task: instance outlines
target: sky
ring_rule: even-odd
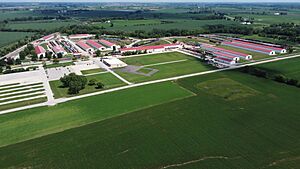
[[[0,2],[265,2],[300,2],[300,0],[0,0]]]

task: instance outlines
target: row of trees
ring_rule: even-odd
[[[241,68],[241,70],[242,72],[257,76],[258,77],[260,77],[273,80],[277,82],[282,83],[293,86],[300,87],[300,84],[298,80],[297,79],[289,78],[283,75],[279,74],[273,74],[262,69],[255,67],[248,66]]]

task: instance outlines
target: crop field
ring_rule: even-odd
[[[25,32],[0,32],[0,48],[8,45],[19,40],[23,39],[27,36],[33,35],[33,33]]]
[[[29,22],[29,21],[27,22],[17,22],[11,23],[6,26],[8,28],[20,30],[24,29],[43,30],[51,30],[62,27],[77,24],[77,22],[73,21],[35,21]]]
[[[284,75],[289,78],[294,78],[300,81],[300,58],[296,58],[294,59],[290,59],[276,62],[260,65],[257,66],[257,67],[265,69],[272,73],[276,74],[280,74]]]
[[[193,92],[198,95],[151,107],[81,127],[16,144],[0,148],[0,168],[18,168],[23,167],[41,168],[45,167],[52,168],[84,168],[88,164],[90,168],[98,167],[105,168],[200,168],[213,169],[217,168],[228,169],[238,168],[249,169],[265,168],[269,169],[299,168],[300,143],[299,124],[300,116],[299,112],[300,106],[298,102],[300,98],[299,89],[254,76],[232,71],[228,71],[223,73],[219,73],[184,79],[177,81],[180,86]],[[144,88],[123,91],[110,95],[99,96],[64,104],[50,109],[44,108],[0,116],[1,146],[44,134],[63,130],[83,121],[87,122],[91,119],[95,121],[105,118],[104,116],[115,114],[117,109],[123,110],[132,106],[149,99],[149,94],[156,99],[162,99],[161,96],[173,94],[179,91],[187,91],[171,83],[164,83],[164,86],[145,86],[149,90],[145,93],[140,91]],[[211,91],[205,91],[205,85],[221,88],[224,81],[227,88],[238,88],[245,94],[235,93],[231,95],[234,99],[228,99]],[[119,103],[111,107],[112,100]],[[175,91],[170,91],[169,87],[176,87]],[[183,96],[190,95],[184,92]]]
[[[92,79],[94,79],[98,82],[100,82],[104,84],[104,88],[102,89],[97,89],[95,85],[93,86],[91,86],[87,85],[84,89],[80,91],[79,95],[84,94],[90,93],[116,87],[119,87],[125,85],[123,82],[110,73],[104,73],[102,74],[95,74],[97,75],[86,76],[88,81]],[[68,88],[64,88],[60,86],[62,85],[59,79],[55,81],[51,81],[50,84],[51,87],[55,98],[68,97],[73,96],[75,95],[69,95],[68,92]]]
[[[149,31],[153,29],[171,29],[169,28],[177,29],[196,30],[201,29],[201,27],[208,25],[212,25],[216,24],[216,22],[219,24],[226,24],[224,25],[233,24],[237,24],[236,22],[223,20],[196,20],[176,19],[170,19],[166,20],[116,20],[111,23],[113,23],[113,27],[108,23],[93,23],[99,27],[103,27],[109,30],[118,30],[127,31],[142,30]]]
[[[33,17],[37,15],[38,14],[36,14],[31,11],[1,11],[0,14],[0,21],[6,20],[9,19],[19,18],[32,16]]]
[[[158,72],[150,76],[146,76],[122,71],[117,69],[115,71],[121,76],[131,82],[140,82],[160,79],[167,78],[187,74],[199,72],[209,70],[213,68],[203,63],[198,59],[181,53],[175,52],[170,53],[156,54],[137,57],[126,58],[122,60],[129,65],[139,66],[143,66],[143,68],[158,70]]]
[[[77,127],[86,124],[116,116],[149,107],[183,98],[192,96],[192,93],[171,82],[163,83],[138,87],[90,97],[59,104],[50,108],[48,107],[44,107],[26,110],[14,113],[3,115],[0,116],[0,147],[10,144],[49,134],[65,130],[69,128]],[[4,163],[0,162],[0,168],[2,168]],[[1,160],[3,156],[1,153]]]

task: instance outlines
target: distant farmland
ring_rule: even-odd
[[[8,28],[20,30],[28,29],[39,30],[51,30],[62,27],[76,24],[78,22],[72,21],[34,21],[32,22],[17,22],[11,23],[7,25],[6,24],[6,28]]]

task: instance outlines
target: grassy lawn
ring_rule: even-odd
[[[188,56],[184,54],[176,52],[175,52],[170,53],[158,54],[138,57],[127,58],[123,60],[126,63],[130,65],[138,65],[138,66],[155,64],[160,63],[174,61],[182,60],[186,59],[186,61],[161,65],[151,66],[147,66],[147,68],[150,68],[159,70],[158,72],[151,76],[150,77],[141,75],[124,72],[119,71],[121,70],[116,70],[116,72],[124,78],[131,82],[140,82],[160,79],[177,76],[187,74],[199,72],[208,70],[212,69],[212,68],[204,64],[199,60],[190,56]]]
[[[99,74],[88,76],[86,76],[88,80],[94,79],[98,81],[98,82],[102,82],[104,84],[104,88],[102,89],[97,89],[96,86],[92,86],[86,85],[85,89],[81,90],[79,94],[78,95],[90,93],[103,90],[122,86],[126,84],[123,82],[110,73],[102,73],[104,74]],[[61,85],[60,79],[55,81],[51,81],[50,84],[51,87],[55,98],[67,97],[76,96],[74,95],[69,95],[68,92],[68,88],[64,88],[60,87]]]
[[[197,96],[189,97],[171,102],[160,101],[162,104],[92,124],[5,147],[0,149],[0,168],[18,168],[22,167],[43,168],[85,168],[87,164],[92,168],[182,168],[228,169],[239,168],[247,169],[268,168],[299,168],[300,143],[299,122],[300,118],[299,89],[264,79],[237,72],[229,71],[223,73],[219,73],[184,79],[177,81],[181,86],[194,92]],[[172,83],[164,83],[118,92],[113,94],[93,97],[64,104],[54,107],[29,110],[0,117],[1,145],[7,144],[26,139],[33,135],[37,137],[43,134],[63,130],[83,121],[87,123],[91,118],[95,121],[117,113],[115,111],[139,109],[134,107],[139,102],[149,101],[149,96],[155,100],[178,91],[183,92],[183,96],[189,95]],[[244,94],[241,98],[239,93],[234,93],[236,99],[227,99],[222,96],[203,89],[203,82],[219,88],[214,82],[219,84],[225,82],[228,89],[237,87],[247,93],[251,91],[254,95]],[[114,106],[110,106],[112,101],[116,101]],[[175,87],[175,91],[170,91],[171,87]],[[144,87],[149,88],[145,94]],[[177,165],[179,167],[167,167]]]
[[[34,34],[35,33],[25,32],[0,32],[0,48],[8,45],[19,40],[23,39],[27,36],[30,36]]]
[[[186,90],[171,82],[143,86],[95,96],[60,104],[53,107],[44,107],[26,110],[14,113],[3,115],[0,116],[0,147],[6,145],[53,133],[101,120],[138,110],[156,105],[161,104],[186,97],[192,96],[192,93]],[[2,153],[0,158],[3,159]]]
[[[44,66],[46,67],[44,68],[49,68],[62,67],[74,65],[74,63],[72,62],[66,62],[62,63],[56,63]]]
[[[263,58],[273,57],[265,54],[264,54],[256,52],[254,52],[246,50],[233,47],[229,46],[221,45],[217,46],[225,49],[226,49],[235,51],[240,52],[247,54],[252,55],[254,60],[265,59]]]
[[[83,75],[91,74],[95,73],[104,72],[104,70],[99,68],[95,69],[85,70],[81,71]]]

